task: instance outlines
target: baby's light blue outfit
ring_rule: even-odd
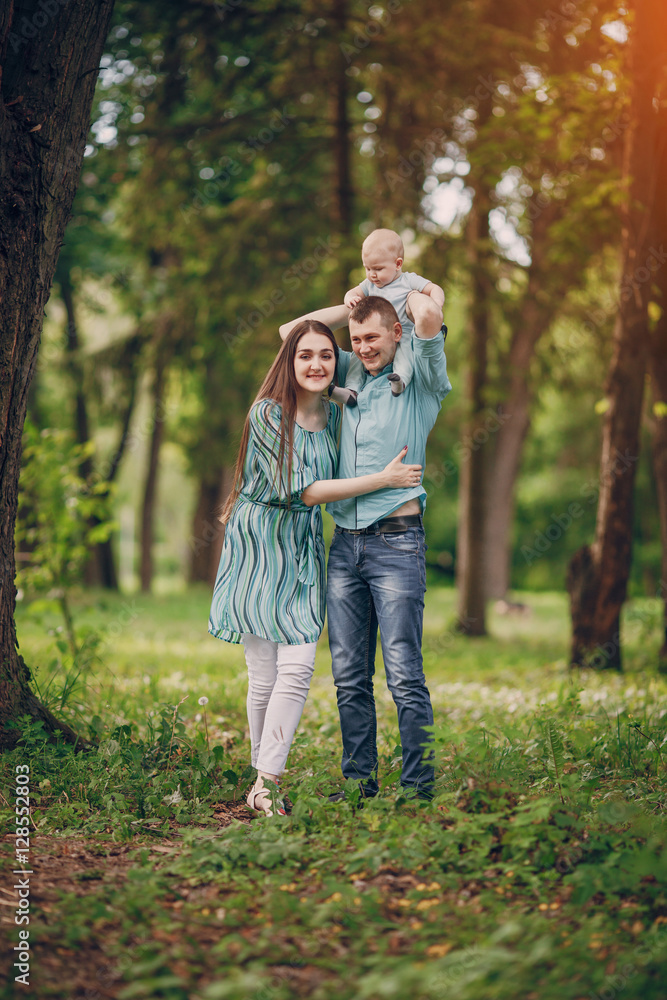
[[[403,335],[397,346],[393,364],[393,372],[399,375],[406,387],[412,379],[413,369],[412,351],[409,347],[414,329],[414,324],[407,314],[406,306],[408,293],[413,290],[421,291],[430,281],[413,272],[403,272],[390,283],[378,288],[367,278],[359,285],[365,296],[377,296],[388,300],[394,306],[403,329]],[[362,363],[356,355],[352,355],[345,381],[345,387],[359,392],[365,382],[366,374]]]

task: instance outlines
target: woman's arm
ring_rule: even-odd
[[[407,451],[406,445],[399,454],[380,472],[347,479],[320,480],[313,483],[304,490],[301,495],[302,501],[309,506],[351,498],[385,488],[407,488],[420,485],[422,465],[404,465],[403,460]]]
[[[329,307],[328,307],[305,314],[280,326],[279,331],[281,339],[285,340],[293,328],[299,323],[307,319],[312,319],[321,322],[329,327],[332,331],[339,328],[346,326],[350,310],[348,306],[343,304]]]

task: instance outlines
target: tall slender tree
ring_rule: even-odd
[[[605,392],[607,402],[600,463],[600,489],[594,542],[576,552],[570,564],[568,576],[572,621],[571,664],[616,669],[622,668],[620,622],[631,564],[634,481],[639,455],[639,434],[650,345],[648,307],[652,297],[652,274],[656,267],[653,224],[659,180],[662,110],[667,82],[667,9],[660,0],[636,0],[630,38],[630,70],[632,82],[631,120],[626,139],[624,172],[627,182],[627,196],[624,208],[620,302],[614,330],[614,351]]]

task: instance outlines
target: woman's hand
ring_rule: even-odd
[[[421,479],[422,465],[407,465],[402,462],[407,453],[408,448],[407,444],[396,457],[384,469],[382,475],[385,480],[384,486],[392,488],[408,488],[420,485]]]

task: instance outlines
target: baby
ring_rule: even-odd
[[[388,229],[377,229],[368,236],[362,246],[362,261],[367,277],[361,284],[349,290],[344,297],[344,304],[352,309],[364,296],[380,296],[390,301],[396,310],[403,329],[402,339],[398,342],[392,372],[387,377],[394,395],[400,395],[411,381],[413,368],[410,345],[414,325],[407,315],[406,305],[411,291],[417,291],[429,295],[442,310],[445,296],[441,287],[412,272],[402,272],[404,252],[402,240],[396,232]],[[353,356],[350,362],[345,386],[332,389],[330,394],[336,401],[352,406],[356,405],[357,394],[364,382],[364,368],[359,358]]]

